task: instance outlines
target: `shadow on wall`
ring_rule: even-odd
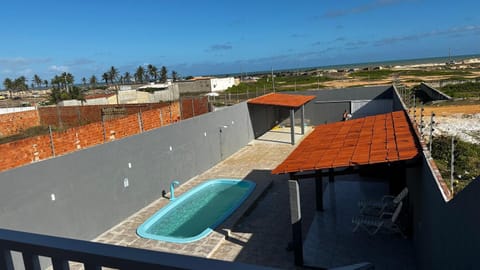
[[[283,121],[289,118],[290,114],[289,109],[277,106],[262,105],[252,104],[248,104],[248,109],[251,122],[255,138],[259,137]]]

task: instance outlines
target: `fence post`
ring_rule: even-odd
[[[61,113],[59,109],[58,105],[56,105],[57,116],[58,122],[59,127],[63,127],[63,125],[61,117]]]
[[[161,128],[163,125],[163,119],[162,112],[162,108],[159,108],[159,112],[160,126]]]
[[[104,119],[103,114],[102,116],[101,125],[102,125],[103,139],[104,144],[106,141],[106,131]]]
[[[49,129],[50,143],[52,154],[53,157],[57,156],[55,154],[55,149],[54,145],[53,136],[52,132],[51,125],[49,125]]]
[[[183,98],[179,98],[179,105],[180,115],[180,119],[184,120],[182,119],[184,119],[183,112]]]
[[[143,123],[141,113],[141,111],[137,113],[137,115],[139,127],[140,132],[138,133],[142,133],[144,131],[143,127]]]
[[[192,100],[191,104],[192,102],[192,115],[195,116],[195,109],[194,98],[190,99]]]

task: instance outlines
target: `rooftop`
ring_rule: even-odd
[[[285,107],[294,108],[298,108],[312,100],[316,98],[314,96],[292,95],[288,94],[271,93],[255,98],[251,99],[247,102],[250,104],[267,105],[271,105]]]
[[[414,158],[419,153],[412,133],[405,114],[402,110],[395,112],[317,126],[313,132],[290,154],[288,158],[273,170],[275,174],[343,167],[407,160]]]

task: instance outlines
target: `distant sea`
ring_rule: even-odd
[[[398,60],[393,60],[370,62],[357,63],[345,64],[341,64],[321,66],[308,67],[298,68],[276,69],[272,70],[275,72],[303,71],[319,69],[327,70],[332,69],[343,69],[360,68],[380,66],[388,66],[411,65],[423,64],[434,63],[446,63],[452,61],[456,62],[468,59],[476,58],[480,58],[480,54],[474,54],[472,55],[464,55],[448,56],[425,58],[406,59]],[[271,73],[271,70],[260,71],[248,72],[248,75],[255,75]],[[245,75],[245,73],[237,73],[233,74],[229,74],[229,76],[236,76]],[[218,74],[215,76],[223,76]],[[223,74],[224,77],[226,74]]]

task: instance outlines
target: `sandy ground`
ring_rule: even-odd
[[[477,144],[480,144],[480,105],[466,105],[444,106],[433,106],[425,107],[424,114],[426,116],[425,120],[426,126],[425,132],[428,134],[430,127],[430,116],[432,112],[435,112],[435,122],[433,135],[452,135],[456,136],[461,140]]]

